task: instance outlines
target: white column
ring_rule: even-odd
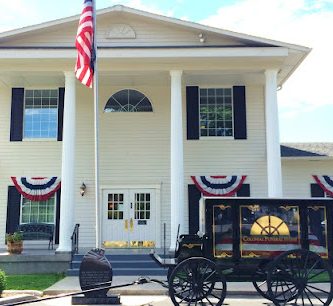
[[[75,197],[76,190],[74,185],[75,161],[75,117],[76,92],[75,83],[76,81],[74,72],[64,72],[65,76],[65,91],[64,104],[63,127],[62,154],[61,191],[60,225],[59,244],[57,252],[71,252],[71,240],[70,238],[74,228],[74,219]]]
[[[180,225],[180,234],[184,233],[184,172],[183,149],[183,131],[182,108],[182,71],[178,70],[170,71],[171,79],[171,236],[170,251],[175,249],[177,235],[178,225]]]
[[[267,163],[268,197],[273,198],[282,197],[282,185],[281,162],[280,150],[279,127],[278,115],[277,92],[277,75],[278,71],[275,69],[265,70],[266,85],[265,88],[265,105],[266,127],[266,143]]]

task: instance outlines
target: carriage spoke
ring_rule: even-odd
[[[308,278],[308,280],[310,280],[323,273],[327,272],[327,271],[323,269],[320,271]]]
[[[316,290],[320,291],[324,293],[329,294],[330,292],[324,290],[313,286],[312,285],[308,285],[305,287],[309,287]]]
[[[214,304],[210,301],[208,297],[206,297],[204,298],[208,301],[211,306],[214,306]]]
[[[306,256],[304,263],[304,268],[303,272],[307,273],[306,272],[306,269],[309,257],[309,253],[307,253]],[[306,277],[307,277],[305,273],[304,275],[301,276]]]
[[[304,300],[303,291],[301,292],[302,304],[304,306],[305,306]]]
[[[312,265],[310,269],[309,268],[305,277],[308,277],[311,272],[317,264],[318,263],[320,262],[320,258],[319,257],[313,265]]]
[[[302,292],[304,292],[307,297],[307,298],[309,301],[311,305],[312,306],[313,306],[313,304],[309,296],[305,290]]]
[[[205,282],[206,281],[217,272],[215,271],[211,272],[203,281]]]
[[[306,290],[317,299],[323,304],[325,304],[325,302],[323,301],[315,294],[307,288],[304,288],[304,292]]]

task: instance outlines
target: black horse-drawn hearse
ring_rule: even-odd
[[[333,199],[272,199],[226,198],[202,198],[200,202],[200,218],[198,235],[180,235],[174,258],[163,258],[155,254],[155,258],[161,265],[169,267],[168,279],[169,295],[175,305],[204,305],[217,306],[222,305],[226,295],[226,281],[251,281],[258,292],[264,297],[270,300],[276,305],[284,305],[288,303],[295,305],[329,305],[332,299],[333,291],[333,278],[331,264],[332,246],[332,235]]]

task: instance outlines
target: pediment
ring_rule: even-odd
[[[97,39],[99,46],[199,46],[258,47],[267,46],[273,46],[269,42],[236,33],[220,30],[189,22],[144,12],[120,6],[108,8],[97,12]],[[0,46],[11,47],[9,46],[50,47],[54,46],[61,47],[73,47],[78,23],[79,15],[67,18],[29,27],[7,32],[0,34]]]

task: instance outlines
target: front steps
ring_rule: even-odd
[[[137,276],[167,276],[167,270],[160,266],[153,260],[149,254],[106,254],[105,256],[111,264],[114,277],[115,276],[126,276],[130,275]],[[73,260],[70,267],[67,271],[67,276],[79,276],[80,265],[84,255],[80,254],[75,254]]]

